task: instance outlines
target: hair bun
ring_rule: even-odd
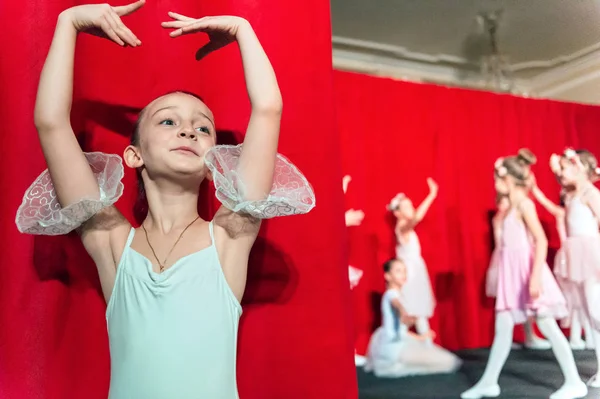
[[[520,149],[517,156],[518,160],[522,163],[526,165],[534,165],[537,161],[537,159],[533,152],[528,149]]]

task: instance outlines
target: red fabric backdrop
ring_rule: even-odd
[[[598,130],[600,123],[600,108],[552,101],[517,98],[511,96],[409,83],[336,71],[334,81],[337,121],[341,139],[343,171],[353,177],[346,198],[346,207],[365,210],[366,216],[363,226],[350,229],[350,264],[365,270],[364,278],[353,292],[358,351],[364,352],[370,333],[379,323],[379,295],[384,289],[381,264],[394,255],[393,220],[384,207],[397,192],[405,192],[417,205],[428,193],[426,178],[431,176],[439,182],[439,195],[423,222],[417,229],[438,303],[432,324],[440,343],[451,349],[490,346],[493,333],[493,301],[485,298],[484,281],[493,243],[490,220],[494,208],[493,163],[498,157],[513,154],[521,147],[528,147],[538,156],[539,164],[533,168],[540,186],[551,198],[558,199],[558,187],[548,167],[549,156],[569,146],[586,148],[600,156]],[[552,216],[540,209],[540,216],[550,238],[551,251],[559,245]]]
[[[252,255],[239,340],[238,382],[241,398],[267,399],[356,398],[355,372],[352,363],[352,336],[346,266],[339,145],[339,137],[334,133],[329,2],[314,0],[299,2],[240,0],[218,1],[148,1],[145,7],[125,21],[145,44],[138,49],[125,49],[91,36],[80,37],[76,60],[74,123],[84,149],[121,153],[127,143],[135,113],[153,97],[175,88],[201,94],[215,113],[218,128],[230,131],[220,134],[221,142],[239,141],[250,114],[239,55],[234,45],[198,63],[194,60],[195,51],[206,40],[199,35],[172,40],[159,24],[170,10],[193,16],[232,14],[249,18],[273,63],[279,79],[285,103],[280,148],[312,181],[318,200],[316,209],[309,215],[266,222]],[[38,77],[49,46],[58,13],[76,2],[67,0],[26,2],[9,0],[0,2],[0,21],[7,40],[2,41],[0,64],[0,119],[4,121],[0,144],[4,151],[0,159],[0,191],[3,197],[0,212],[0,246],[2,274],[0,294],[0,398],[106,398],[109,375],[109,357],[103,303],[95,270],[76,237],[33,237],[18,234],[13,219],[26,187],[45,167],[33,125],[32,113]],[[132,206],[136,195],[134,173],[125,175],[126,192],[117,206],[133,221]],[[214,202],[202,206],[205,216],[214,211]]]

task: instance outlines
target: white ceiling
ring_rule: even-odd
[[[534,96],[557,98],[570,101],[600,103],[600,0],[331,0],[334,50],[334,65],[338,68],[403,78],[469,86],[476,86],[481,79],[479,72],[479,58],[489,52],[489,40],[476,22],[476,14],[485,11],[503,10],[498,33],[500,51],[507,56],[520,90]]]

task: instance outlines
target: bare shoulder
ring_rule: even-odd
[[[594,201],[598,201],[600,198],[600,190],[595,186],[591,185],[587,190],[585,190],[582,196],[585,201],[589,202]]]
[[[534,203],[530,198],[526,198],[524,199],[518,203],[517,207],[518,211],[524,214],[535,212],[536,212],[536,208]]]

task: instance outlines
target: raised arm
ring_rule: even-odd
[[[281,95],[273,68],[259,41],[250,25],[246,22],[241,24],[238,34],[238,41],[243,64],[247,88],[252,109],[240,159],[240,172],[246,187],[246,195],[249,200],[261,199],[267,196],[272,186],[275,162],[277,151],[280,128],[280,123],[283,105]]]
[[[534,256],[533,267],[530,278],[530,294],[532,298],[536,298],[540,295],[541,285],[541,272],[547,256],[548,242],[544,231],[537,214],[534,203],[529,199],[524,199],[519,205],[519,210],[526,225],[534,240]]]
[[[550,213],[556,218],[564,217],[565,211],[563,207],[557,205],[547,198],[543,192],[541,191],[537,185],[533,185],[532,192],[536,200]]]
[[[114,207],[108,206],[98,213],[89,209],[101,209],[104,200],[102,191],[86,157],[80,147],[70,124],[70,115],[72,103],[74,56],[77,34],[82,31],[92,31],[97,35],[107,37],[121,45],[137,46],[142,43],[120,22],[120,16],[133,12],[143,6],[143,0],[126,6],[114,7],[106,5],[84,5],[71,8],[60,14],[50,49],[41,74],[34,112],[34,121],[57,200],[63,209],[85,200],[95,202],[95,206],[82,206],[75,214],[82,219],[71,224],[85,223],[80,231],[84,245],[96,263],[106,298],[111,294],[114,271],[119,254],[112,250],[118,248],[119,244],[111,245],[112,239],[110,232],[115,226],[123,226],[125,231],[129,225]]]
[[[436,182],[432,179],[428,177],[427,181],[430,191],[428,195],[418,207],[415,212],[415,215],[412,223],[412,227],[413,227],[420,223],[428,211],[433,202],[436,198],[438,193],[438,186]]]
[[[128,6],[114,8],[107,5],[87,5],[70,8],[60,14],[50,49],[41,73],[34,113],[34,120],[43,152],[59,203],[64,208],[84,198],[98,199],[100,195],[98,184],[72,130],[70,123],[70,115],[72,102],[74,57],[76,40],[78,32],[90,29],[96,29],[121,45],[137,46],[140,42],[120,21],[119,16],[128,14],[143,6],[143,0]]]
[[[268,198],[273,184],[282,109],[282,100],[275,74],[270,62],[252,28],[248,22],[242,18],[230,16],[217,16],[194,19],[175,13],[168,13],[175,20],[162,23],[162,27],[175,29],[169,34],[173,37],[199,32],[206,32],[211,41],[197,52],[197,60],[232,42],[237,41],[241,55],[247,88],[251,106],[251,113],[243,145],[235,173],[239,178],[240,194],[243,201],[260,201]],[[214,217],[215,223],[218,228],[215,237],[217,247],[228,249],[219,251],[221,263],[227,280],[232,290],[238,299],[242,297],[245,287],[248,257],[259,230],[259,221],[243,212],[235,213],[223,205]]]
[[[209,34],[210,42],[197,52],[197,60],[208,54],[237,40],[242,60],[247,89],[251,105],[251,113],[239,161],[237,172],[244,187],[243,195],[245,200],[250,201],[265,199],[271,191],[278,145],[282,107],[282,98],[273,68],[254,31],[248,21],[235,16],[212,16],[196,19],[170,12],[169,16],[175,20],[162,23],[163,27],[176,29],[169,34],[173,37],[200,32]]]

